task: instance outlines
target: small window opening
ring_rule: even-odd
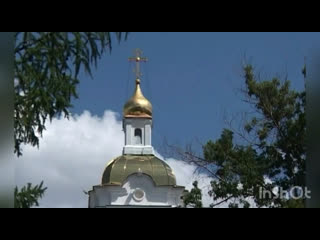
[[[140,145],[142,144],[142,130],[140,128],[136,128],[138,129],[135,129],[134,134],[135,140],[135,144]]]

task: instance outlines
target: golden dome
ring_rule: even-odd
[[[124,117],[152,117],[152,106],[150,102],[143,95],[140,86],[140,80],[136,78],[136,88],[134,94],[124,106],[123,113]]]
[[[169,165],[162,160],[153,155],[143,155],[139,156],[131,155],[123,155],[111,161],[107,166],[104,171],[102,178],[102,185],[122,185],[129,176],[136,173],[142,173],[147,175],[151,177],[156,185],[157,186],[176,186],[176,178],[172,170]]]

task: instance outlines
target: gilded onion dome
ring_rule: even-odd
[[[152,106],[149,100],[145,98],[141,90],[140,83],[140,79],[136,78],[136,86],[135,91],[133,95],[124,106],[123,113],[124,117],[152,117]]]
[[[162,160],[157,157],[153,155],[136,156],[132,155],[123,155],[111,161],[107,166],[104,171],[102,179],[102,185],[122,185],[125,181],[131,174],[140,173],[145,174],[151,177],[157,186],[176,186],[176,178],[174,173],[170,166]]]

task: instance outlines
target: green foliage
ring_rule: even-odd
[[[303,199],[290,199],[284,203],[283,207],[286,208],[305,208],[305,203]]]
[[[202,196],[201,189],[198,188],[198,182],[196,181],[194,182],[193,183],[193,189],[191,189],[191,191],[185,194],[184,199],[184,203],[186,207],[202,208]]]
[[[229,208],[239,208],[239,204],[235,203],[230,203],[229,206]]]
[[[15,152],[18,156],[22,156],[21,144],[30,144],[33,146],[39,146],[39,138],[45,129],[45,123],[49,118],[50,122],[54,116],[63,115],[68,117],[72,98],[78,98],[77,90],[76,88],[79,82],[79,72],[82,69],[90,75],[92,66],[97,66],[97,62],[107,50],[111,51],[112,33],[108,32],[17,32],[15,35],[15,83],[14,128]],[[116,32],[114,34],[118,42],[127,37],[127,34]]]
[[[281,187],[283,190],[288,191],[295,186],[305,187],[306,128],[305,111],[305,92],[297,92],[290,89],[290,81],[281,82],[276,77],[268,81],[257,81],[251,65],[246,65],[244,68],[246,87],[246,94],[248,101],[257,111],[256,115],[249,120],[244,127],[248,134],[251,144],[246,145],[234,144],[233,133],[229,130],[224,130],[220,139],[215,142],[208,142],[204,147],[204,152],[205,160],[214,163],[218,168],[217,174],[221,179],[212,181],[212,195],[215,200],[228,198],[239,199],[243,206],[247,208],[249,203],[243,200],[249,197],[252,198],[259,207],[271,207],[301,206],[303,201],[298,204],[294,204],[295,200],[291,199],[278,199],[273,196],[265,198],[261,197],[260,191],[264,190],[271,191],[275,187]],[[265,178],[271,179],[272,183],[266,183]],[[306,74],[305,67],[302,73]]]
[[[15,82],[14,121],[14,135],[15,147],[14,152],[18,157],[22,155],[21,144],[29,144],[39,147],[39,138],[45,129],[45,124],[47,120],[51,121],[53,117],[63,115],[68,118],[72,98],[78,98],[77,90],[76,88],[80,80],[78,75],[82,69],[91,76],[92,66],[97,66],[97,62],[108,49],[111,53],[112,45],[112,36],[113,34],[118,42],[127,38],[128,33],[114,32],[116,33],[104,32],[17,32],[15,35],[15,47],[14,51],[15,55],[14,70]],[[42,197],[46,189],[42,187],[43,183],[34,187],[30,184],[22,188],[20,192],[15,188],[15,206],[19,208],[38,206],[38,199]]]
[[[290,191],[293,187],[298,186],[304,189],[306,185],[305,180],[306,170],[305,166],[306,158],[306,119],[305,114],[306,98],[305,91],[299,92],[290,89],[290,81],[281,82],[278,78],[264,81],[257,81],[251,64],[243,67],[246,86],[245,92],[246,100],[256,111],[252,117],[246,121],[243,127],[245,134],[224,129],[219,139],[215,141],[208,141],[203,148],[204,159],[200,166],[215,166],[215,171],[211,173],[214,179],[211,183],[211,189],[209,193],[216,202],[212,207],[229,201],[229,207],[235,208],[239,207],[250,208],[249,198],[259,207],[304,207],[305,199],[296,200],[292,198],[277,198],[272,191],[276,186],[284,191]],[[236,134],[247,140],[236,143],[235,138]],[[302,72],[306,79],[306,69],[305,65]],[[270,192],[263,196],[262,192]]]
[[[38,200],[42,198],[44,194],[47,189],[43,187],[43,182],[41,182],[40,185],[37,185],[33,187],[31,183],[28,183],[27,186],[22,187],[20,191],[19,191],[18,187],[15,188],[14,195],[15,199],[14,204],[15,208],[30,208],[34,206],[39,206]]]

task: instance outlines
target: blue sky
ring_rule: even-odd
[[[127,41],[117,44],[114,40],[112,54],[107,54],[99,61],[98,68],[93,71],[93,80],[85,74],[80,75],[81,82],[78,88],[79,99],[73,101],[74,108],[70,111],[79,114],[88,109],[93,114],[101,116],[105,110],[111,110],[119,113],[119,120],[121,117],[122,107],[132,94],[134,89],[134,81],[133,64],[128,62],[128,57],[132,56],[135,48],[142,49],[149,62],[143,65],[142,89],[144,94],[153,104],[153,118],[154,122],[153,133],[153,145],[159,150],[164,137],[170,142],[183,145],[197,138],[203,143],[210,139],[218,139],[224,126],[224,113],[233,114],[245,111],[249,107],[241,101],[242,97],[238,90],[245,85],[242,77],[241,64],[245,58],[255,65],[257,70],[266,78],[270,78],[278,74],[283,77],[287,74],[294,88],[299,89],[303,88],[303,79],[301,74],[304,58],[310,56],[314,48],[319,47],[320,33],[194,33],[140,32],[138,33],[130,33]]]

